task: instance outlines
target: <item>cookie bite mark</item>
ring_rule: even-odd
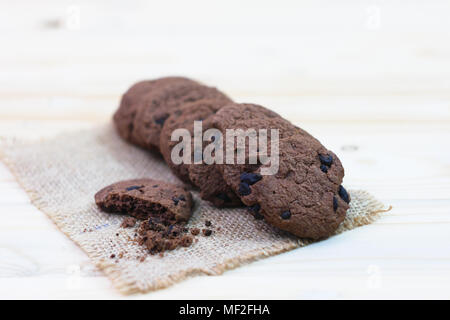
[[[150,217],[155,217],[169,224],[188,221],[190,216],[193,202],[191,194],[183,188],[175,185],[160,181],[156,181],[151,179],[138,179],[118,182],[102,189],[95,196],[95,201],[99,208],[103,211],[111,213],[126,214],[141,220],[147,219]]]

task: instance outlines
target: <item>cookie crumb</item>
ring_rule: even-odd
[[[113,259],[115,258],[115,254],[111,254],[110,258]]]
[[[211,221],[207,220],[205,222],[205,226],[208,227],[210,227],[212,225]]]
[[[195,236],[199,234],[200,233],[200,229],[196,228],[192,229],[191,230],[191,234]]]

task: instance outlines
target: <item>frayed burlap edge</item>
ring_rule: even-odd
[[[143,291],[132,282],[124,281],[121,276],[121,270],[117,268],[115,264],[105,260],[96,261],[97,256],[94,251],[87,250],[70,235],[66,230],[64,222],[60,219],[57,212],[52,212],[48,208],[47,203],[40,198],[35,190],[29,189],[26,184],[20,177],[14,164],[6,155],[3,149],[18,139],[6,139],[0,137],[0,160],[8,167],[15,179],[21,187],[27,194],[32,204],[49,217],[62,232],[87,254],[96,267],[103,271],[107,277],[111,280],[115,288],[123,294],[145,293],[165,288],[191,277],[198,275],[219,275],[224,273],[224,272],[255,261],[289,251],[296,248],[303,247],[315,241],[304,239],[299,239],[295,242],[278,245],[272,245],[264,249],[259,249],[251,251],[244,256],[229,259],[211,269],[195,268],[189,269],[160,279]],[[335,235],[339,234],[350,229],[370,224],[375,221],[384,213],[390,211],[392,207],[385,209],[385,205],[376,199],[366,191],[362,190],[350,190],[351,195],[358,195],[364,198],[367,203],[367,210],[370,210],[366,215],[357,217],[352,221],[344,221],[336,231]]]

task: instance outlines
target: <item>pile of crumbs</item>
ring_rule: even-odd
[[[166,220],[155,217],[151,217],[143,221],[138,224],[136,219],[132,217],[126,217],[121,224],[121,228],[135,228],[134,239],[130,237],[130,241],[133,241],[147,249],[147,251],[150,255],[154,255],[158,254],[162,257],[165,251],[170,251],[180,247],[186,248],[199,240],[194,237],[200,235],[207,237],[212,236],[214,227],[211,221],[206,220],[204,224],[206,228],[187,228],[183,223],[171,224]],[[125,253],[121,252],[118,254],[112,253],[110,257],[112,259],[123,258],[124,254]],[[136,257],[141,262],[145,261],[145,256],[143,257]],[[115,235],[118,236],[119,232]]]

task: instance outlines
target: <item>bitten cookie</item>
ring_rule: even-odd
[[[142,145],[138,140],[134,139],[133,133],[134,129],[134,122],[136,114],[143,100],[144,96],[151,92],[157,88],[160,88],[166,85],[173,85],[178,83],[191,84],[196,84],[195,81],[182,77],[166,77],[160,79],[140,81],[129,88],[126,93],[122,96],[120,104],[118,109],[113,116],[113,120],[120,136],[124,139],[135,144]]]
[[[176,83],[153,90],[144,96],[142,103],[137,112],[133,124],[134,129],[133,134],[133,139],[148,148],[159,149],[160,139],[160,133],[165,122],[172,112],[186,103],[197,101],[203,99],[213,99],[217,101],[221,100],[227,104],[230,100],[227,96],[219,91],[215,88],[205,86],[194,83]]]
[[[192,213],[193,201],[190,192],[181,187],[165,182],[149,179],[136,179],[134,180],[120,181],[104,188],[95,194],[95,201],[99,208],[105,212],[127,214],[142,220],[151,217],[155,217],[170,224],[188,221]]]
[[[271,167],[271,163],[262,165],[259,163],[254,166],[234,164],[227,164],[222,166],[222,176],[225,181],[249,208],[253,213],[263,217],[270,224],[300,237],[318,239],[326,237],[332,234],[343,220],[347,211],[350,198],[345,189],[341,186],[344,170],[337,156],[321,145],[319,141],[303,130],[287,122],[281,121],[269,111],[259,106],[250,105],[246,107],[246,114],[242,117],[230,106],[223,107],[213,118],[213,125],[221,130],[240,128],[244,129],[251,128],[276,128],[280,129],[279,152],[279,165],[278,172],[273,175],[261,175],[261,169]],[[271,152],[269,139],[268,152]]]

